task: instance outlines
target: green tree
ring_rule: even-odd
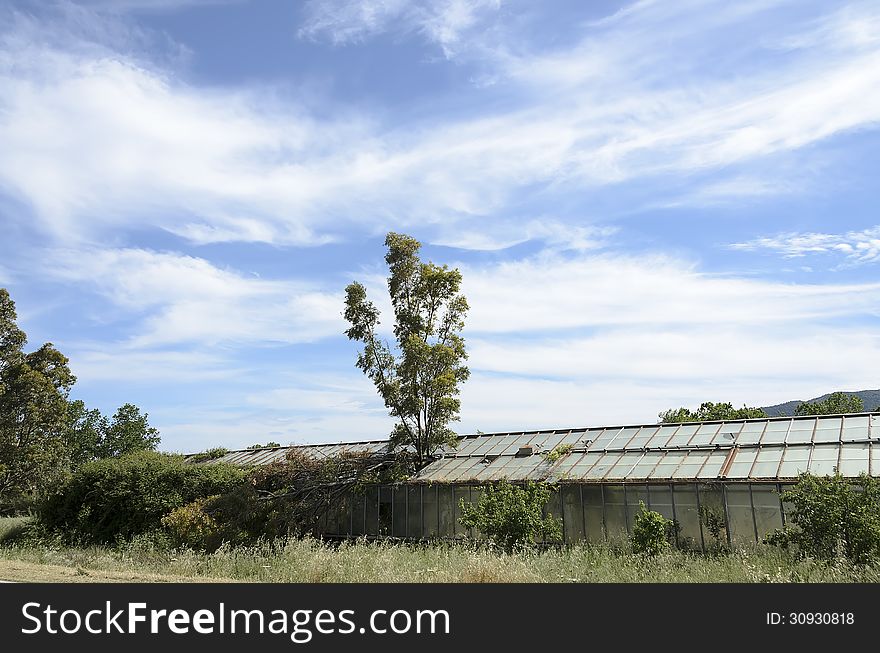
[[[836,414],[857,413],[865,411],[862,399],[855,395],[851,395],[843,392],[834,392],[823,401],[807,402],[803,402],[798,405],[795,412],[796,415],[825,415]]]
[[[880,480],[862,472],[857,481],[845,478],[839,472],[832,476],[816,476],[806,473],[802,474],[796,484],[781,494],[782,500],[793,507],[786,513],[794,526],[776,530],[765,538],[765,543],[785,547],[793,547],[798,553],[819,559],[830,560],[840,555],[855,563],[865,563],[880,556]]]
[[[730,402],[722,403],[703,402],[695,412],[685,408],[671,409],[658,414],[662,423],[674,423],[700,421],[733,420],[768,417],[766,413],[760,408],[744,406],[740,408],[734,408]]]
[[[411,447],[418,467],[422,467],[441,446],[456,446],[457,437],[447,424],[459,420],[460,402],[458,398],[460,386],[470,375],[464,362],[467,357],[461,332],[468,307],[465,297],[460,294],[461,276],[459,270],[420,261],[418,254],[421,245],[415,238],[390,232],[384,241],[388,251],[384,259],[389,267],[388,287],[395,319],[393,331],[396,340],[394,349],[378,335],[379,311],[367,297],[365,287],[356,281],[347,286],[344,316],[351,326],[345,333],[349,338],[364,344],[356,364],[375,384],[391,414],[399,419],[390,436],[390,448]]]
[[[74,472],[86,463],[98,459],[116,457],[139,451],[155,450],[160,441],[158,429],[149,426],[147,414],[141,415],[138,407],[129,403],[123,405],[117,410],[112,419],[108,419],[97,409],[88,409],[80,399],[68,402],[67,413],[67,423],[64,432],[71,468]]]
[[[640,500],[640,510],[635,518],[630,541],[634,552],[652,556],[658,555],[670,547],[675,538],[675,522],[654,511],[648,511],[644,504]]]
[[[26,335],[16,324],[17,317],[14,304],[7,290],[0,288],[0,502],[9,506],[48,487],[66,468],[66,449],[62,432],[66,421],[67,395],[75,379],[68,366],[68,359],[48,342],[32,353],[25,353]]]
[[[118,409],[103,432],[102,438],[97,450],[98,458],[118,457],[123,455],[140,451],[151,451],[155,450],[160,441],[159,431],[149,425],[147,412],[141,415],[140,410],[135,404],[127,403]]]

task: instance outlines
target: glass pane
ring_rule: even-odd
[[[785,421],[776,421],[768,423],[760,443],[765,444],[780,443],[784,442],[791,422],[787,420]]]
[[[752,498],[757,526],[757,533],[759,541],[772,531],[782,527],[781,505],[778,495],[774,486],[752,485]]]
[[[700,427],[692,438],[689,444],[693,446],[698,445],[706,445],[710,444],[719,430],[720,426],[719,424],[705,424]]]
[[[708,453],[701,451],[691,451],[680,466],[674,472],[673,477],[679,479],[687,479],[696,478],[708,457]]]
[[[607,535],[610,540],[619,540],[627,538],[625,501],[623,485],[606,485],[604,488],[605,512],[605,523]]]
[[[609,446],[609,448],[613,448],[617,449],[625,447],[638,430],[637,428],[625,428],[619,432]]]
[[[722,486],[718,484],[704,484],[699,486],[700,516],[704,541],[707,550],[717,550],[728,547],[727,528]]]
[[[365,533],[372,536],[378,534],[378,497],[379,491],[377,486],[374,485],[367,488],[365,500],[366,502],[366,514]]]
[[[407,533],[407,504],[406,500],[407,492],[407,487],[398,485],[393,487],[393,514],[392,535],[396,537],[406,537]]]
[[[598,485],[588,485],[584,484],[582,488],[585,533],[587,541],[594,543],[604,542],[602,486]]]
[[[664,426],[659,429],[657,433],[649,442],[648,446],[654,448],[666,446],[666,443],[679,427],[675,426]]]
[[[580,486],[575,484],[564,484],[561,489],[563,502],[564,518],[564,538],[567,543],[580,541],[584,539],[584,513],[581,501]]]
[[[675,505],[676,520],[678,524],[678,530],[679,546],[690,549],[702,549],[702,541],[695,485],[675,485],[673,494]]]
[[[622,455],[614,466],[610,469],[604,478],[613,479],[622,479],[626,477],[630,471],[643,456],[642,452],[630,452]]]
[[[850,477],[856,477],[862,472],[868,473],[869,444],[848,444],[842,446],[840,465],[840,472],[843,476]]]
[[[685,459],[687,454],[684,452],[670,452],[665,454],[661,460],[650,474],[650,479],[671,479],[676,470]]]
[[[454,534],[454,510],[453,487],[446,485],[438,485],[439,537],[452,537]]]
[[[390,535],[392,531],[392,497],[393,491],[391,487],[382,485],[379,489],[379,528],[378,533],[381,535]]]
[[[422,537],[437,537],[439,530],[439,516],[437,496],[438,489],[438,485],[426,485],[422,487],[422,518],[423,530]]]
[[[758,453],[755,464],[752,469],[751,474],[752,478],[776,478],[783,452],[783,448],[778,447],[761,449]]]
[[[710,453],[708,459],[699,474],[699,478],[715,478],[719,477],[724,464],[727,458],[728,451],[724,450],[714,451]]]
[[[814,435],[813,441],[817,443],[824,443],[839,442],[841,438],[841,434],[839,429],[826,429],[822,430],[817,430]]]
[[[756,444],[760,439],[765,428],[770,422],[747,422],[743,427],[736,439],[737,444]]]
[[[457,537],[464,537],[468,535],[466,527],[462,526],[459,520],[461,516],[461,510],[460,505],[463,500],[465,504],[470,504],[470,488],[467,486],[454,486],[453,491],[454,521],[454,535]]]
[[[813,453],[811,458],[809,471],[816,475],[833,475],[837,468],[839,453],[839,445],[821,445],[814,447]]]
[[[627,518],[628,532],[632,532],[633,525],[636,517],[640,511],[640,501],[648,510],[648,494],[646,486],[642,485],[626,485]]]
[[[807,471],[809,458],[811,451],[811,447],[787,447],[784,453],[782,464],[778,473],[779,477],[786,478],[792,478],[796,477],[801,473]]]
[[[619,453],[610,453],[604,455],[593,467],[587,474],[588,478],[599,479],[603,478],[622,455]]]
[[[812,441],[814,428],[816,424],[816,420],[795,420],[787,437],[786,442],[791,444],[808,443]]]
[[[562,497],[560,491],[553,491],[544,511],[545,516],[550,516],[557,519],[564,534],[564,524],[562,519],[563,515]],[[535,539],[540,542],[543,538],[539,534]]]
[[[352,523],[351,531],[353,536],[357,536],[365,534],[365,513],[366,507],[365,496],[362,494],[353,494],[351,497]]]
[[[670,519],[674,519],[674,514],[672,502],[672,488],[668,485],[648,485],[648,491],[650,510],[655,511]]]
[[[756,538],[749,489],[747,484],[731,484],[726,487],[727,504],[731,539],[734,544],[756,543]]]
[[[418,485],[408,487],[407,525],[407,533],[409,538],[419,538],[423,537],[422,511],[422,498],[421,496],[422,486]]]
[[[629,473],[628,478],[635,479],[647,479],[655,467],[665,456],[659,452],[648,452],[644,456]]]
[[[749,477],[754,462],[757,454],[756,449],[739,449],[736,454],[726,476],[729,478],[745,478]]]

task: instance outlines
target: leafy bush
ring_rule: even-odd
[[[548,451],[541,454],[544,459],[549,463],[553,463],[557,461],[572,450],[573,448],[572,444],[567,443],[565,444],[561,444]]]
[[[173,510],[201,498],[228,492],[245,481],[245,472],[239,468],[221,463],[209,465],[192,465],[184,463],[182,457],[152,452],[140,452],[116,458],[100,460],[85,464],[52,496],[45,501],[39,512],[39,523],[47,529],[58,533],[70,541],[85,543],[111,543],[160,529],[162,518]]]
[[[841,556],[854,563],[866,563],[880,554],[880,480],[863,473],[855,484],[838,473],[833,476],[819,477],[805,473],[800,476],[796,485],[781,494],[782,500],[792,504],[791,521],[796,528],[788,527],[771,532],[765,539],[765,543],[786,548],[792,547],[802,555],[824,560],[830,560]]]
[[[190,456],[189,462],[194,463],[204,462],[223,457],[228,453],[228,449],[221,447],[216,447]]]
[[[658,512],[647,510],[643,502],[640,502],[640,512],[636,516],[630,540],[634,552],[654,556],[658,555],[671,546],[675,532],[673,520],[668,519]]]
[[[561,521],[557,518],[542,513],[554,490],[546,483],[527,482],[523,485],[515,485],[505,479],[496,484],[485,486],[483,495],[477,504],[469,504],[461,500],[461,513],[460,523],[467,528],[477,528],[488,537],[491,542],[508,552],[531,545],[535,539],[540,537],[549,542],[561,541]]]
[[[214,551],[223,543],[221,528],[216,519],[205,511],[206,506],[218,498],[218,494],[210,497],[201,498],[173,510],[161,520],[162,525],[166,528],[174,543],[179,546],[186,546],[192,549]]]

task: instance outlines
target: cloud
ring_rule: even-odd
[[[129,347],[138,348],[184,343],[216,344],[221,343],[292,343],[311,342],[345,330],[341,315],[342,294],[324,291],[310,284],[290,280],[278,281],[245,276],[234,270],[218,268],[204,259],[179,254],[140,249],[60,250],[53,253],[54,264],[46,270],[46,275],[57,281],[84,285],[109,299],[114,305],[140,317],[137,331],[128,343]]]
[[[484,216],[502,216],[529,198],[588,198],[596,189],[626,181],[718,172],[704,193],[719,195],[743,188],[742,178],[723,181],[725,169],[802,149],[842,133],[876,128],[880,115],[880,47],[865,39],[854,45],[820,42],[812,49],[788,49],[781,64],[743,71],[706,65],[722,56],[719,47],[739,47],[740,59],[763,55],[757,37],[728,45],[714,36],[751,28],[778,35],[780,29],[761,26],[763,2],[718,12],[716,4],[694,6],[692,19],[675,22],[681,11],[661,3],[635,7],[629,17],[594,30],[570,48],[501,57],[506,83],[503,93],[453,118],[425,113],[401,124],[363,111],[290,104],[274,88],[200,88],[178,77],[171,64],[157,64],[92,35],[54,24],[15,19],[0,36],[0,189],[32,207],[33,214],[15,219],[34,220],[58,239],[99,242],[107,233],[156,226],[198,243],[242,241],[316,246],[347,234],[437,225],[469,235],[458,240],[460,246],[497,247],[517,241],[481,228]],[[375,20],[402,10],[399,5],[378,3]],[[515,231],[529,235],[529,219],[513,220]],[[675,24],[669,39],[661,27]]]
[[[813,232],[801,233],[787,233],[769,237],[762,237],[746,242],[731,245],[732,249],[744,251],[756,251],[767,250],[778,253],[787,258],[796,258],[817,254],[829,254],[842,257],[854,263],[872,263],[880,261],[880,225],[860,231],[851,231],[840,234],[817,233]]]
[[[452,58],[465,39],[465,35],[497,12],[501,5],[501,0],[450,0],[428,1],[394,0],[310,0],[305,7],[303,24],[298,32],[300,38],[326,39],[336,45],[358,43],[386,32],[402,34],[417,33],[430,42],[439,46],[447,58]]]

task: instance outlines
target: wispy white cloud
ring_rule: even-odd
[[[447,58],[453,58],[469,32],[481,25],[501,7],[501,0],[430,0],[426,1],[398,0],[311,0],[306,4],[304,21],[298,32],[301,38],[326,39],[337,45],[356,43],[386,32],[399,34],[416,33],[441,48]]]
[[[732,249],[747,251],[769,250],[780,254],[787,258],[794,258],[817,254],[831,254],[840,256],[854,263],[871,263],[880,261],[880,225],[860,231],[851,231],[840,234],[834,234],[810,232],[804,233],[788,233],[759,238],[746,242],[731,245]]]
[[[516,101],[453,119],[423,116],[403,128],[366,114],[329,112],[319,117],[311,108],[280,103],[271,89],[204,89],[187,84],[168,69],[80,37],[47,41],[36,26],[20,21],[0,36],[0,186],[29,204],[49,232],[64,238],[98,239],[106,231],[145,225],[160,227],[199,243],[229,241],[320,244],[351,228],[371,230],[443,224],[472,235],[462,245],[516,240],[485,234],[473,218],[503,213],[525,192],[586,193],[595,188],[627,180],[714,171],[795,150],[855,129],[874,129],[880,119],[880,49],[863,40],[857,47],[817,45],[815,50],[792,49],[783,65],[756,70],[752,75],[719,74],[712,76],[682,49],[696,39],[712,58],[711,36],[735,20],[759,21],[764,3],[747,3],[734,12],[700,6],[691,20],[674,23],[690,40],[666,42],[661,26],[678,16],[650,18],[658,8],[650,4],[613,28],[605,27],[568,50],[509,58],[505,63]],[[738,179],[709,181],[709,195],[742,190],[742,172]],[[685,67],[681,75],[659,80],[655,71],[669,60]],[[773,188],[752,186],[749,190],[769,194]],[[736,44],[754,54],[755,44]]]
[[[341,333],[345,328],[340,313],[342,293],[328,292],[313,285],[292,280],[278,281],[245,276],[237,271],[219,268],[201,258],[141,249],[105,249],[86,251],[53,251],[53,264],[44,272],[55,280],[80,284],[80,289],[90,288],[106,297],[114,304],[139,317],[139,328],[127,343],[132,349],[184,343],[216,344],[221,343],[291,343],[310,342],[328,335]]]

